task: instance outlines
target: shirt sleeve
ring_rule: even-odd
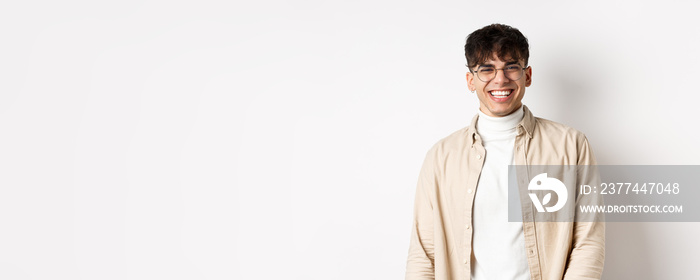
[[[605,226],[603,214],[599,213],[574,221],[572,249],[568,258],[566,270],[564,274],[563,280],[594,279],[601,279],[605,256]],[[595,158],[586,137],[582,135],[579,141],[579,146],[578,165],[595,165]],[[577,210],[580,204],[602,204],[602,195],[593,196],[587,195],[584,202],[580,197],[576,201]],[[599,180],[597,172],[594,167],[586,170],[586,176],[595,176],[594,180]]]
[[[434,209],[434,194],[439,180],[438,179],[435,164],[435,145],[427,154],[421,169],[416,189],[413,217],[413,224],[411,229],[410,244],[409,248],[406,272],[406,280],[412,280],[435,279],[434,256],[434,217],[433,213]]]

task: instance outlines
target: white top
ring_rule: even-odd
[[[477,132],[481,138],[486,152],[484,164],[477,187],[473,209],[473,246],[471,268],[471,278],[474,280],[513,279],[517,280],[530,279],[525,247],[522,222],[508,222],[508,165],[515,165],[513,152],[515,139],[517,134],[516,127],[523,117],[523,106],[506,117],[490,117],[480,111],[476,126]]]

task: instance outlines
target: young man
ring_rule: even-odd
[[[466,76],[469,89],[480,101],[479,113],[474,117],[470,125],[440,140],[428,151],[419,175],[415,199],[413,224],[407,266],[406,279],[475,280],[525,279],[546,280],[600,279],[604,261],[604,225],[601,221],[557,222],[539,222],[532,218],[532,205],[522,205],[523,222],[508,222],[508,165],[595,165],[595,160],[586,138],[582,133],[561,124],[535,117],[522,102],[525,90],[532,83],[532,68],[528,65],[529,45],[523,34],[515,28],[500,24],[491,24],[468,35],[465,50],[469,71]]]

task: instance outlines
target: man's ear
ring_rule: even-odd
[[[474,74],[469,71],[467,71],[466,75],[467,85],[468,83],[468,88],[470,91],[474,91],[475,90],[474,79]]]
[[[528,66],[526,70],[525,68],[525,75],[524,73],[526,80],[526,84],[525,82],[526,87],[529,87],[531,85],[532,81],[532,70],[531,66]]]

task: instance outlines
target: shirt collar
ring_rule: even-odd
[[[532,138],[533,133],[535,125],[535,118],[527,106],[523,105],[523,117],[516,127],[519,136],[524,129],[524,131],[528,137],[528,138]],[[481,138],[478,134],[476,130],[476,126],[479,116],[478,112],[473,118],[467,131],[468,136],[472,146],[476,143],[481,144]]]

